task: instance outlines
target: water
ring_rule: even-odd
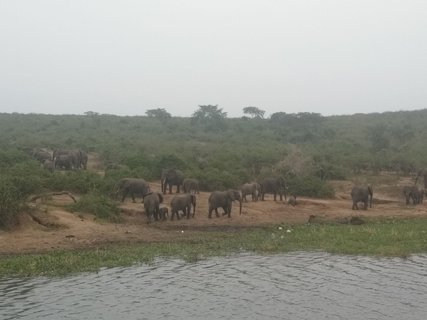
[[[191,264],[178,260],[158,260],[152,265],[143,265],[126,268],[103,269],[99,273],[83,274],[62,278],[0,279],[0,319],[163,319],[167,318],[180,319],[380,319],[427,319],[427,256],[414,256],[408,259],[338,256],[321,253],[293,253],[269,256],[247,254],[207,260]]]

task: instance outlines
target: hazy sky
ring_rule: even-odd
[[[0,112],[79,114],[89,110],[120,115],[144,115],[147,109],[164,108],[174,116],[190,116],[202,104],[217,104],[232,117],[242,117],[242,107],[255,106],[266,111],[266,117],[275,112],[316,112],[326,115],[376,112],[427,108],[427,1],[359,0],[355,1],[335,0],[217,0],[213,1],[193,0],[120,0],[115,1],[97,0],[27,0],[0,0]]]

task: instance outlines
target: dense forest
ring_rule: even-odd
[[[230,118],[217,106],[201,106],[189,118],[173,117],[164,109],[147,110],[146,116],[118,116],[88,111],[82,115],[0,114],[0,218],[4,221],[10,216],[22,209],[23,201],[31,194],[45,191],[66,190],[97,199],[101,204],[110,205],[112,187],[122,177],[141,177],[149,181],[159,179],[162,168],[174,168],[182,170],[187,176],[199,179],[202,190],[208,191],[239,187],[243,183],[270,176],[281,176],[285,178],[292,192],[303,195],[325,197],[332,196],[333,192],[326,182],[332,179],[345,179],[361,172],[378,172],[384,170],[406,175],[427,166],[427,151],[424,147],[427,136],[427,109],[416,111],[407,111],[325,117],[314,113],[289,114],[284,112],[275,113],[265,120],[260,109],[247,110],[243,118]],[[99,172],[107,169],[104,177],[93,170],[77,170],[50,172],[42,168],[32,155],[33,151],[39,147],[51,150],[76,148],[97,155]]]

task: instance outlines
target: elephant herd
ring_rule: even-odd
[[[172,188],[176,187],[176,195],[170,200],[171,220],[182,218],[181,214],[188,219],[195,216],[197,198],[196,196],[199,192],[199,180],[185,177],[182,171],[174,169],[163,169],[161,173],[161,192],[156,192],[151,189],[148,182],[143,179],[137,178],[123,178],[115,185],[114,196],[124,202],[125,198],[130,196],[135,203],[135,197],[141,197],[144,204],[144,210],[148,222],[155,220],[166,220],[169,214],[168,208],[160,205],[163,203],[163,195],[167,193],[172,194]],[[242,201],[247,201],[246,196],[251,196],[252,201],[264,200],[266,194],[272,194],[276,201],[277,194],[281,200],[286,197],[286,192],[287,188],[283,177],[265,179],[260,182],[245,183],[240,190],[215,191],[210,194],[208,201],[208,217],[212,219],[212,212],[215,211],[216,216],[219,217],[218,209],[222,207],[223,215],[231,216],[232,202],[239,201],[239,215],[242,211]],[[182,186],[184,193],[179,195]]]
[[[56,149],[52,151],[44,148],[42,148],[33,150],[32,154],[33,158],[40,162],[42,164],[43,168],[52,172],[57,169],[62,170],[73,170],[82,169],[86,170],[87,166],[88,159],[88,155],[85,151],[78,149]]]
[[[352,189],[351,193],[352,203],[353,201],[352,210],[359,210],[358,203],[363,203],[363,209],[367,211],[368,205],[372,209],[373,189],[371,186],[361,187],[357,186]],[[406,205],[409,205],[411,200],[413,205],[421,204],[425,195],[427,194],[425,188],[419,188],[415,185],[410,186],[404,186],[402,190],[405,200]]]

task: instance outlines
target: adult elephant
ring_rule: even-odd
[[[173,220],[175,215],[176,215],[178,220],[179,218],[180,220],[179,211],[182,211],[184,215],[186,215],[188,220],[190,217],[191,209],[193,206],[193,212],[192,217],[196,216],[195,215],[196,203],[196,198],[195,194],[186,193],[188,194],[176,195],[172,198],[172,199],[170,203],[171,211],[171,220]]]
[[[411,199],[414,205],[419,204],[421,204],[423,200],[424,194],[425,193],[424,189],[420,189],[416,186],[415,185],[411,186],[404,186],[403,189],[403,193],[405,198],[406,204],[407,205],[409,204]]]
[[[163,194],[167,193],[167,188],[169,185],[169,194],[173,193],[172,192],[172,188],[173,186],[177,186],[177,193],[180,193],[180,187],[183,183],[184,179],[184,175],[182,171],[175,169],[164,169],[162,170],[161,181],[161,186]]]
[[[224,211],[223,215],[227,214],[229,218],[231,217],[232,201],[239,201],[240,206],[239,209],[239,214],[241,214],[242,208],[242,202],[240,192],[236,190],[228,190],[226,191],[216,191],[212,192],[208,200],[209,208],[208,217],[212,219],[212,211],[215,210],[216,216],[219,217],[218,208],[222,207]]]
[[[187,178],[183,180],[183,189],[184,193],[195,193],[199,194],[199,181],[195,179]]]
[[[370,186],[364,187],[356,186],[352,188],[351,195],[353,203],[352,208],[354,210],[358,210],[359,208],[357,204],[361,202],[365,203],[363,209],[367,211],[368,205],[369,202],[369,207],[372,208],[373,190],[374,189]]]
[[[260,194],[261,188],[260,184],[257,183],[257,182],[254,182],[250,183],[246,183],[242,185],[241,190],[242,201],[247,201],[246,196],[247,195],[251,195],[252,199],[252,201],[258,201],[258,198]]]
[[[45,170],[49,170],[47,171],[53,172],[55,168],[55,164],[53,160],[49,159],[46,159],[43,163],[43,165],[42,165]]]
[[[151,192],[153,193],[146,194],[144,197],[144,207],[145,213],[147,217],[147,223],[150,223],[152,219],[153,219],[158,222],[160,215],[160,205],[163,201],[163,197],[161,193],[155,192]]]
[[[115,195],[117,196],[122,195],[121,202],[125,202],[124,201],[127,195],[131,195],[133,203],[135,201],[135,196],[141,196],[144,200],[144,196],[150,193],[150,188],[148,183],[144,179],[136,178],[123,178],[116,184],[115,189]]]
[[[61,156],[65,155],[69,157],[71,161],[72,167],[71,169],[79,169],[81,166],[81,155],[80,150],[76,149],[69,150],[61,149],[55,149],[53,153],[53,159],[55,162],[57,158]]]
[[[282,177],[271,177],[273,178],[268,178],[263,180],[260,182],[260,186],[261,200],[264,201],[265,194],[269,193],[274,195],[274,201],[276,201],[276,195],[280,195],[280,201],[284,200],[283,199],[283,194],[286,201],[286,193],[287,187],[285,181]]]
[[[66,154],[57,155],[54,161],[54,165],[55,169],[60,169],[69,170],[73,169],[73,159],[70,155]]]
[[[32,155],[36,160],[42,163],[44,163],[45,160],[52,160],[52,156],[51,153],[43,149],[38,149],[33,152]]]

